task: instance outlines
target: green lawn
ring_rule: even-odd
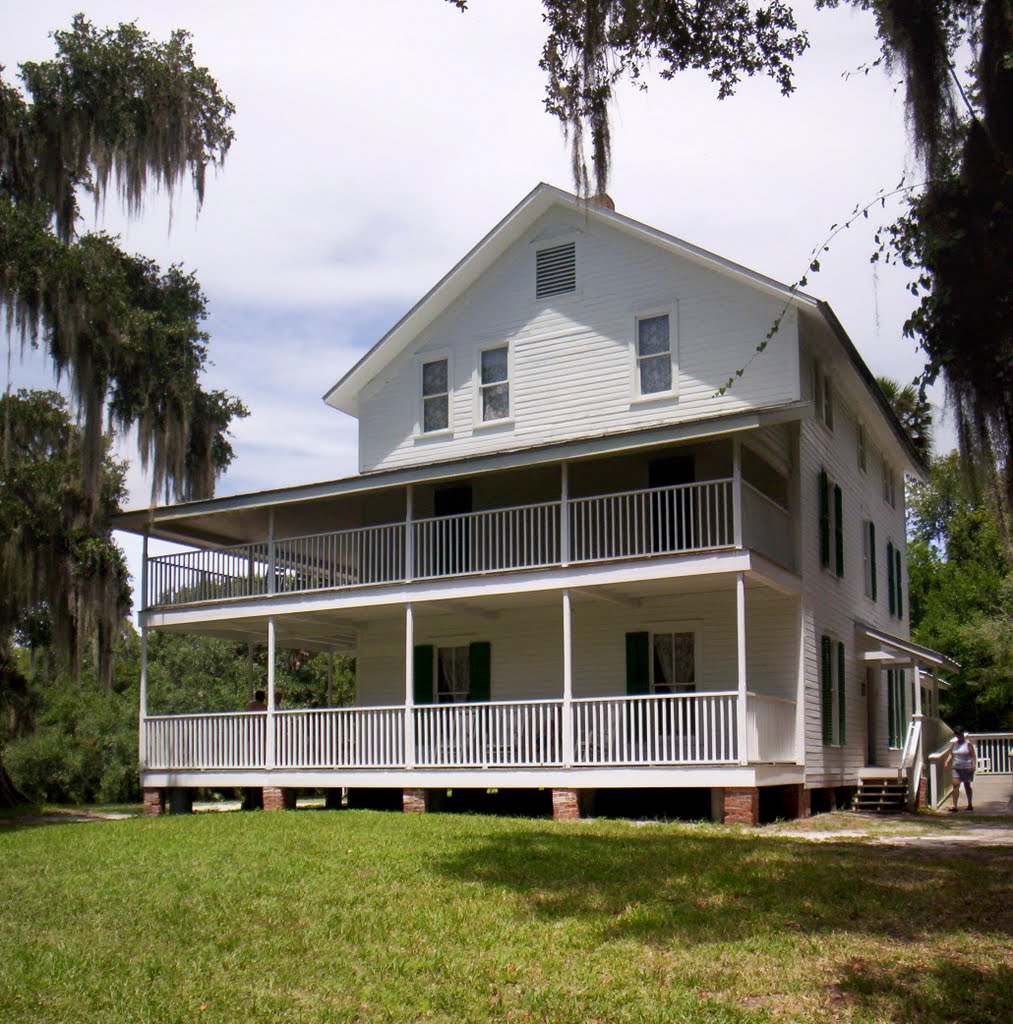
[[[1008,849],[941,852],[832,841],[820,843],[701,825],[638,825],[621,822],[559,823],[486,817],[307,811],[292,813],[214,814],[21,828],[0,826],[0,1019],[4,1022],[224,1022],[345,1022],[413,1021],[691,1022],[817,1021],[1007,1022],[1013,999],[1013,873]]]

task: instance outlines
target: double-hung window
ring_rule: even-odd
[[[470,667],[469,646],[464,645],[448,647],[436,647],[436,681],[435,698],[437,703],[467,703],[470,698]]]
[[[669,313],[638,318],[636,322],[636,357],[638,394],[642,396],[671,393],[673,389],[673,359],[671,321]]]
[[[834,397],[831,377],[825,373],[818,364],[814,370],[814,399],[816,415],[831,431],[834,427]]]
[[[896,481],[896,476],[889,462],[884,458],[882,467],[883,473],[882,487],[883,495],[883,500],[892,507],[896,509],[896,494],[897,490]]]
[[[831,481],[825,470],[821,470],[818,479],[819,533],[820,563],[823,568],[833,569],[839,578],[844,577],[844,528],[843,495],[841,487]]]
[[[481,422],[492,422],[508,419],[510,415],[509,352],[508,346],[504,345],[482,350],[480,354],[479,381]]]
[[[859,468],[863,473],[867,472],[867,448],[865,427],[863,423],[858,422],[856,428],[857,463]]]
[[[696,688],[695,647],[695,634],[691,632],[654,632],[652,636],[652,665],[651,692],[660,694],[685,693],[694,692]]]
[[[824,745],[846,745],[846,721],[847,699],[846,676],[846,651],[844,643],[824,634],[821,639],[820,676],[822,737]]]
[[[423,362],[421,373],[422,407],[422,433],[430,433],[449,429],[449,360],[444,358]]]
[[[865,596],[876,602],[878,594],[876,540],[875,523],[867,519],[863,524],[863,554],[864,588]]]

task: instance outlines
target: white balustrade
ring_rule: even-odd
[[[389,768],[404,765],[404,707],[381,707],[310,710],[288,710],[275,713],[275,758],[277,768]]]
[[[503,570],[540,567],[559,564],[559,501],[528,505],[413,521],[414,539],[414,578],[433,578]]]
[[[148,592],[150,605],[167,605],[264,595],[268,593],[268,548],[266,543],[240,545],[219,549],[207,548],[148,558]]]
[[[733,503],[733,481],[729,478],[699,483],[649,489],[576,499],[569,501],[571,561],[602,561],[650,555],[697,551],[731,546],[734,542]]]
[[[280,539],[275,541],[276,579],[275,591],[280,593],[403,581],[404,577],[404,524],[397,523]]]
[[[794,544],[794,531],[790,512],[776,501],[743,480],[742,493],[744,545],[760,552],[786,568],[794,570],[796,562]]]
[[[265,767],[266,712],[232,712],[228,713],[150,716],[144,719],[147,769],[257,769]]]
[[[736,693],[723,692],[582,699],[573,701],[574,721],[575,764],[584,765],[695,764],[734,762],[738,760],[736,734]]]
[[[1013,733],[977,733],[968,735],[975,748],[977,756],[977,772],[982,775],[1003,774],[1013,774]]]
[[[572,703],[575,765],[615,766],[737,763],[739,759],[736,731],[737,694],[731,691],[576,699]],[[563,700],[550,700],[421,705],[413,709],[415,763],[418,768],[519,768],[562,766]],[[275,762],[278,769],[397,769],[405,766],[404,706],[277,711],[273,716],[275,731]],[[148,770],[265,769],[267,712],[232,712],[218,714],[149,716],[144,721]],[[752,694],[748,695],[746,752],[750,761],[794,761],[794,701]]]
[[[746,719],[748,760],[752,762],[795,762],[795,731],[796,701],[787,699],[750,693],[747,696],[747,708]]]
[[[562,763],[562,701],[549,700],[532,702],[509,702],[423,705],[414,707],[416,765],[420,767],[534,767],[558,765]]]

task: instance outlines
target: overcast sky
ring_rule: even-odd
[[[99,26],[132,19],[158,37],[180,26],[192,32],[197,54],[236,105],[236,141],[222,171],[210,181],[199,218],[191,195],[175,196],[171,230],[167,197],[152,196],[141,219],[129,224],[112,204],[99,221],[131,250],[196,271],[209,300],[212,366],[207,382],[243,397],[253,414],[234,428],[237,459],[217,490],[225,494],[345,476],[356,471],[356,421],[322,404],[321,394],[539,180],[570,189],[569,154],[558,124],[543,111],[544,74],[536,67],[545,33],[538,0],[476,0],[464,15],[443,0],[340,0],[131,3],[92,0],[85,12]],[[706,76],[694,73],[622,93],[616,114],[611,191],[617,210],[789,284],[797,280],[832,225],[910,172],[901,89],[881,70],[844,77],[878,56],[872,19],[850,9],[815,12],[806,0],[795,5],[813,44],[798,64],[796,93],[788,99],[765,77],[743,82],[734,98],[719,102]],[[807,289],[830,302],[873,371],[909,382],[920,368],[919,354],[900,330],[911,305],[904,272],[870,264],[873,228],[900,211],[893,205],[837,237]],[[51,30],[69,26],[77,2],[1,0],[0,61],[10,82],[17,63],[52,56]],[[39,386],[46,369],[31,359],[14,368],[14,386]],[[148,504],[148,487],[136,470],[131,473],[130,507]],[[138,545],[123,537],[134,566]]]

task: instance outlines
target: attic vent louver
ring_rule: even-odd
[[[538,298],[575,291],[575,242],[564,244],[540,250],[536,253],[536,297]]]

